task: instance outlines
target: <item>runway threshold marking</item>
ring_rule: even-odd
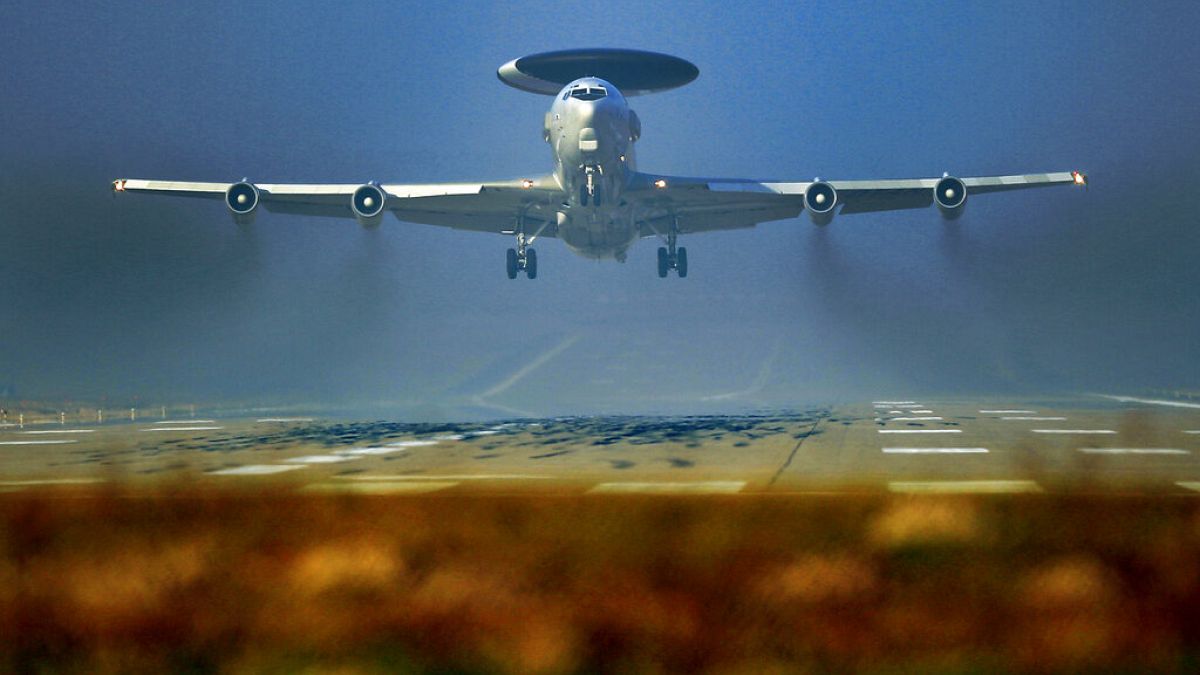
[[[934,411],[931,409],[912,409],[907,412],[914,414],[922,415],[923,414],[930,414]]]
[[[1002,410],[979,410],[979,414],[1035,414],[1038,412],[1034,410],[1014,409],[1004,409]]]
[[[59,439],[57,440],[34,440],[12,441],[0,441],[0,445],[10,446],[33,445],[47,445],[70,444],[77,443],[77,439]]]
[[[95,433],[95,429],[65,429],[61,430],[40,430],[22,431],[21,434],[32,435],[70,434]]]
[[[597,484],[587,492],[591,493],[685,494],[732,494],[740,491],[746,486],[746,481],[704,481],[700,482],[613,482]]]
[[[1067,434],[1086,435],[1090,434],[1097,435],[1113,435],[1117,433],[1116,431],[1103,429],[1032,429],[1032,433],[1055,434]]]
[[[887,454],[980,454],[989,452],[988,448],[976,447],[886,447],[881,450]]]
[[[1039,493],[1044,491],[1035,481],[1027,480],[977,480],[973,481],[896,481],[887,483],[889,491],[900,493],[942,494],[997,494],[1020,493]]]
[[[923,434],[946,433],[962,433],[962,430],[958,429],[906,429],[902,430],[892,429],[880,429],[876,431],[881,434]]]
[[[1119,454],[1142,455],[1185,455],[1190,454],[1190,451],[1181,449],[1169,448],[1078,448],[1078,451],[1087,454]]]
[[[157,425],[186,425],[209,424],[213,424],[215,421],[211,419],[191,419],[189,420],[166,420],[154,422]]]
[[[304,466],[296,464],[288,465],[276,465],[250,465],[228,468],[209,472],[209,475],[270,475],[304,468]]]
[[[305,486],[302,490],[308,492],[347,492],[373,494],[407,493],[411,494],[432,492],[446,489],[458,485],[457,481],[423,481],[419,482],[392,481],[388,482],[358,482],[316,483]]]
[[[1066,421],[1067,417],[1043,416],[1004,416],[999,419],[1006,421]]]

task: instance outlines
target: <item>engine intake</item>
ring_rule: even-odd
[[[967,197],[967,189],[962,180],[949,176],[945,176],[935,184],[933,198],[943,217],[948,220],[956,219],[962,215]]]
[[[225,200],[235,222],[240,225],[247,225],[253,222],[257,207],[259,203],[259,190],[252,184],[245,181],[232,184],[226,191]]]
[[[358,187],[352,195],[351,208],[358,222],[365,227],[376,227],[381,223],[387,194],[377,185],[369,183]]]
[[[833,186],[823,181],[818,180],[810,184],[804,194],[804,206],[814,224],[821,225],[826,225],[832,220],[837,202],[837,193]]]

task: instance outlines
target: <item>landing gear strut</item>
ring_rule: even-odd
[[[673,227],[667,238],[667,247],[658,247],[658,276],[664,279],[673,268],[680,278],[686,278],[688,270],[687,251],[685,247],[676,247],[676,227]]]
[[[537,261],[536,250],[527,246],[527,242],[523,233],[517,233],[517,249],[509,248],[507,252],[507,277],[514,280],[523,269],[528,279],[535,279],[537,275]]]

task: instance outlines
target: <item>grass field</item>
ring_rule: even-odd
[[[1200,502],[1181,497],[1056,495],[978,496],[655,496],[434,494],[415,496],[316,495],[259,485],[252,489],[76,487],[0,494],[0,670],[14,672],[126,673],[131,672],[474,672],[527,673],[632,672],[1077,672],[1081,671],[1194,672],[1200,660]]]

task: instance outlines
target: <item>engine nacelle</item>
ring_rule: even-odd
[[[834,210],[837,204],[837,193],[833,186],[823,181],[817,180],[809,185],[804,194],[804,206],[814,224],[821,225],[827,225],[834,218]]]
[[[377,227],[382,221],[386,197],[386,193],[376,184],[368,183],[357,188],[352,195],[351,208],[360,225],[367,227]]]
[[[967,197],[967,189],[962,180],[949,176],[945,176],[937,182],[934,188],[933,198],[943,218],[949,220],[954,220],[962,215]]]
[[[225,200],[236,224],[247,225],[253,222],[259,202],[259,190],[252,184],[245,181],[232,184],[226,191]]]

